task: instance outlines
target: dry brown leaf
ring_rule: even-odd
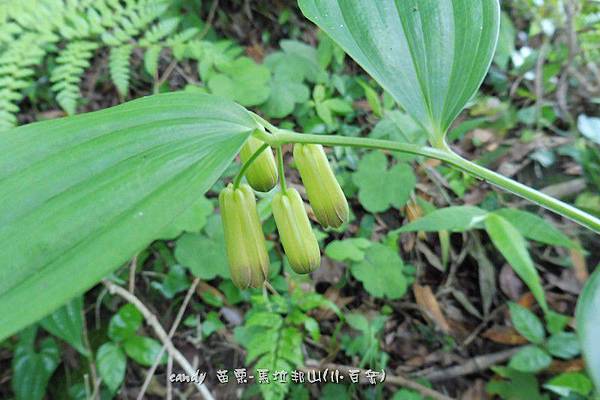
[[[575,276],[578,281],[583,284],[587,280],[589,276],[588,268],[587,267],[585,258],[581,251],[577,249],[570,249],[570,257],[573,264]]]
[[[479,400],[490,399],[485,389],[486,385],[485,381],[481,379],[477,379],[473,385],[469,388],[460,396],[460,400]]]
[[[508,345],[519,345],[526,344],[527,340],[518,333],[515,329],[508,327],[501,327],[493,327],[483,332],[482,336],[496,343]]]
[[[496,138],[496,136],[494,132],[490,130],[484,129],[474,129],[472,132],[472,136],[473,140],[478,142],[481,143],[486,143],[490,142]]]
[[[408,221],[412,222],[422,217],[423,213],[421,207],[413,201],[409,201],[405,207],[405,211]],[[426,235],[424,231],[419,231],[418,234],[419,239],[424,240],[426,239]]]
[[[343,297],[340,292],[340,290],[332,286],[325,291],[324,296],[333,303],[340,309],[343,309],[355,299],[353,296]],[[313,316],[319,321],[334,318],[336,315],[334,311],[329,308],[322,307],[317,309],[313,311]]]
[[[251,58],[258,63],[262,63],[263,60],[265,55],[265,49],[260,44],[256,43],[252,45],[247,47],[246,48],[246,54]]]
[[[505,295],[510,299],[515,301],[520,298],[523,292],[524,288],[524,284],[516,274],[510,265],[504,264],[500,271],[499,278],[499,284],[500,288]]]
[[[416,283],[413,286],[413,291],[417,303],[428,318],[432,320],[440,330],[446,333],[450,333],[450,327],[443,313],[437,300],[429,286],[422,286]]]
[[[198,285],[196,289],[196,293],[200,296],[202,296],[202,294],[206,292],[211,294],[216,297],[217,297],[223,301],[223,303],[227,303],[226,297],[225,297],[223,293],[216,288],[201,280],[200,280]]]
[[[520,297],[518,301],[519,305],[520,305],[528,309],[532,308],[536,302],[534,297],[532,293],[531,292],[527,292]]]
[[[427,159],[424,164],[433,168],[437,167],[437,166],[441,165],[441,161],[436,159]]]
[[[582,358],[577,358],[579,359],[575,359],[567,361],[553,360],[553,361],[546,371],[557,374],[567,372],[578,372],[584,370],[585,366],[584,362]]]

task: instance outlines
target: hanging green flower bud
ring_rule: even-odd
[[[315,144],[295,144],[293,152],[295,160],[308,196],[309,201],[319,223],[324,227],[339,227],[349,219],[349,207],[344,194],[339,184],[334,175],[322,146]]]
[[[304,208],[304,204],[297,190],[290,188],[285,193],[279,192],[275,194],[272,203],[272,210],[283,247],[292,268],[296,272],[300,274],[305,274],[311,272],[320,266],[320,251],[318,243],[312,230],[310,222]]]
[[[224,228],[226,249],[232,280],[238,288],[261,287],[268,274],[269,264],[269,258],[267,253],[265,240],[257,210],[254,193],[248,185],[243,184],[238,189],[234,189],[231,183],[220,194],[219,199],[221,214]]]
[[[276,163],[271,149],[267,148],[254,160],[247,170],[245,175],[247,180],[251,187],[260,192],[268,192],[276,185],[278,176]],[[240,151],[240,158],[243,163],[247,162],[251,157],[264,143],[255,137],[250,136]]]

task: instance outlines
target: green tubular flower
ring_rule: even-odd
[[[320,266],[320,251],[318,243],[312,230],[310,222],[304,208],[304,204],[297,190],[290,188],[284,193],[280,192],[275,194],[272,203],[272,210],[283,247],[292,268],[296,272],[300,274],[305,274],[313,271]]]
[[[308,198],[317,219],[324,228],[331,227],[337,228],[349,220],[349,207],[344,194],[339,184],[334,175],[322,146],[315,144],[295,144],[293,154],[304,185],[306,189]]]
[[[232,183],[220,193],[219,201],[225,236],[226,251],[232,279],[236,286],[243,289],[250,287],[260,288],[268,275],[269,264],[270,264],[264,236],[258,215],[254,193],[248,185],[242,184],[238,189],[234,189]]]
[[[268,192],[276,185],[278,176],[276,163],[271,149],[267,148],[254,160],[247,170],[245,175],[247,180],[251,187],[260,192]],[[240,150],[240,156],[242,163],[247,162],[250,158],[264,143],[251,135]]]

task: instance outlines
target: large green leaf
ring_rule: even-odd
[[[212,185],[231,161],[256,124],[246,110],[230,101],[204,94],[173,93],[143,98],[117,107],[84,115],[33,124],[7,131],[0,135],[0,304],[0,340],[42,317],[92,286],[169,229],[170,224]]]
[[[526,241],[519,231],[511,224],[506,220],[500,216],[495,214],[489,214],[485,220],[485,228],[494,245],[500,252],[520,278],[524,281],[545,313],[549,311],[540,277],[528,251]]]
[[[596,270],[588,280],[579,298],[576,311],[577,331],[581,344],[581,348],[586,364],[588,372],[598,390],[600,391],[600,342],[598,339],[600,335],[600,264]]]
[[[334,1],[330,0],[299,0],[299,4],[305,16],[326,32],[411,114],[429,133],[433,140],[439,141],[450,125],[479,87],[488,69],[494,54],[499,28],[500,13],[498,0],[379,0],[375,1],[355,0]]]

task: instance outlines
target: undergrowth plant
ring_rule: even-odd
[[[145,70],[151,77],[156,74],[161,51],[167,48],[181,58],[189,45],[199,52],[201,31],[198,27],[182,27],[182,15],[175,10],[179,3],[166,0],[128,0],[123,2],[116,0],[84,1],[52,0],[25,0],[16,2],[8,1],[0,2],[0,130],[16,124],[15,114],[19,111],[19,103],[33,84],[49,84],[58,104],[67,114],[74,114],[81,99],[80,83],[94,56],[102,49],[108,49],[110,78],[123,98],[127,96],[130,88],[131,62],[132,53],[136,48],[143,52]],[[36,82],[40,69],[47,65],[51,71],[48,82]]]
[[[196,40],[197,31],[182,31],[175,43],[161,41],[178,27],[178,21],[167,18],[168,8],[162,1],[47,2],[66,11],[61,22],[47,20],[44,7],[37,7],[29,13],[3,13],[1,88],[2,114],[11,125],[25,86],[34,74],[34,66],[51,54],[56,56],[51,80],[59,102],[68,112],[75,112],[80,78],[99,47],[110,46],[109,67],[113,81],[123,96],[129,87],[128,61],[134,48],[145,48],[145,67],[155,74],[159,49],[169,46],[176,56],[195,52],[203,90],[222,97],[190,91],[146,97],[97,112],[10,129],[0,135],[0,202],[0,326],[0,340],[40,319],[90,287],[159,238],[172,237],[173,225],[218,179],[244,146],[252,146],[235,181],[222,192],[221,209],[231,271],[210,271],[214,275],[229,277],[242,288],[264,285],[271,289],[267,252],[254,192],[242,181],[253,166],[264,166],[255,173],[268,190],[279,179],[280,192],[274,195],[272,204],[279,235],[293,271],[307,273],[318,267],[318,243],[296,188],[286,188],[282,146],[295,145],[294,157],[317,220],[325,227],[340,227],[350,218],[348,206],[321,146],[364,148],[377,151],[362,160],[355,178],[359,196],[371,212],[405,204],[416,181],[407,164],[397,164],[390,169],[380,150],[438,160],[459,171],[486,181],[599,233],[599,218],[455,154],[447,135],[454,121],[479,89],[494,55],[501,20],[498,0],[354,1],[299,0],[300,9],[384,88],[389,102],[396,102],[416,124],[418,140],[408,141],[404,133],[385,139],[355,135],[300,133],[265,120],[287,116],[297,103],[303,102],[331,128],[337,115],[348,114],[348,104],[330,95],[320,75],[307,60],[306,49],[293,42],[282,42],[282,51],[268,57],[262,65],[240,55],[239,48],[226,42],[207,42],[198,47],[186,44],[179,54],[176,44]],[[533,344],[510,363],[521,367],[532,354],[546,366],[560,351],[552,348],[551,341],[572,341],[572,335],[564,331],[567,319],[550,308],[525,239],[577,249],[577,243],[529,214],[509,209],[488,211],[475,207],[429,210],[424,217],[390,234],[386,240],[395,243],[400,232],[427,231],[450,232],[484,229],[519,277],[526,283],[544,314],[549,338],[540,322],[516,307],[511,307],[513,322]],[[306,311],[322,305],[306,306],[292,294],[292,301],[275,306],[262,298],[253,299],[253,312],[236,334],[249,351],[248,360],[272,367],[302,363],[302,355],[278,350],[302,340],[305,330],[316,336],[312,321],[296,317],[295,309]],[[389,246],[355,241],[336,244],[352,251],[352,273],[376,297],[398,298],[405,293],[411,271]],[[584,292],[578,310],[578,332],[592,381],[600,386],[600,370],[594,313],[600,297],[599,270]],[[251,332],[268,330],[276,346],[267,348],[248,344],[260,337]],[[373,89],[364,82],[361,86],[375,113],[383,112]],[[395,267],[380,275],[370,272],[370,268],[389,262]],[[128,338],[111,337],[116,349],[127,348]],[[261,104],[266,108],[265,117],[243,108]],[[373,185],[385,185],[382,196],[368,196]],[[368,349],[356,348],[352,354],[369,357]],[[277,151],[277,169],[272,158],[271,148]],[[335,245],[329,244],[326,251],[336,255]],[[306,81],[315,84],[311,94],[305,85]],[[530,320],[527,331],[521,321]],[[212,238],[218,230],[205,233]],[[30,51],[32,58],[20,57]]]

